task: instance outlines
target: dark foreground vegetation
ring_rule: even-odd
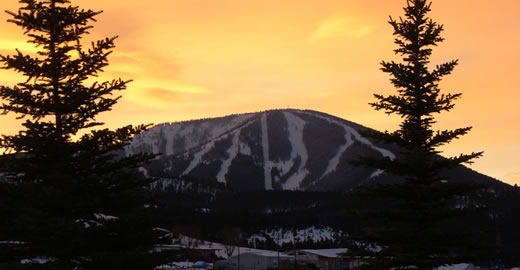
[[[367,260],[365,266],[377,269],[414,265],[425,269],[462,260],[470,252],[473,260],[492,265],[518,266],[520,245],[520,190],[515,188],[445,180],[441,172],[446,168],[460,165],[480,156],[479,152],[446,159],[439,158],[439,147],[467,133],[470,128],[442,131],[433,130],[434,114],[451,110],[459,94],[441,94],[438,84],[442,77],[451,73],[458,62],[453,60],[428,70],[431,47],[441,42],[442,27],[426,17],[431,3],[424,0],[407,0],[404,20],[389,20],[396,36],[397,54],[403,57],[402,62],[382,62],[382,70],[390,74],[399,94],[385,97],[377,94],[374,109],[400,115],[404,120],[397,131],[376,136],[381,140],[397,144],[405,150],[398,159],[363,159],[358,163],[385,171],[397,179],[391,184],[365,185],[352,196],[337,192],[296,192],[280,191],[236,192],[220,187],[190,189],[179,192],[149,189],[149,184],[157,180],[143,176],[136,170],[155,157],[149,154],[121,155],[124,146],[136,135],[146,130],[148,126],[127,126],[114,130],[104,129],[96,119],[100,113],[110,111],[131,81],[120,79],[90,83],[108,64],[108,57],[115,46],[116,36],[89,43],[84,40],[99,12],[72,6],[69,0],[20,0],[21,8],[16,12],[8,12],[10,19],[38,49],[38,54],[28,54],[18,50],[0,57],[2,68],[20,73],[26,78],[15,86],[0,86],[1,112],[24,120],[19,134],[1,136],[0,148],[6,151],[0,157],[0,269],[150,269],[171,259],[174,253],[150,253],[154,246],[165,242],[157,227],[208,240],[223,241],[224,231],[239,229],[243,237],[269,228],[282,227],[293,230],[310,226],[326,226],[349,233],[349,237],[316,243],[305,241],[281,249],[346,246]],[[383,248],[381,252],[367,254],[362,243],[374,243]],[[46,258],[46,264],[23,264],[23,259]],[[275,241],[265,241],[263,248],[276,249]],[[199,179],[188,179],[192,183],[197,184]],[[240,244],[248,245],[241,236]]]

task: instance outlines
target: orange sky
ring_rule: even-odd
[[[395,93],[386,75],[379,70],[380,60],[396,60],[391,27],[387,24],[388,16],[400,17],[405,0],[151,0],[78,0],[73,3],[85,8],[104,10],[87,40],[119,35],[117,47],[101,79],[120,77],[134,80],[114,110],[99,116],[110,128],[131,124],[168,122],[287,107],[323,111],[380,130],[395,130],[400,119],[373,110],[367,103],[374,101],[372,93]],[[443,148],[446,155],[485,150],[484,157],[476,161],[471,168],[512,184],[520,182],[520,105],[519,63],[520,59],[520,0],[434,0],[430,15],[436,21],[445,25],[445,42],[434,49],[433,64],[459,58],[460,66],[440,84],[445,91],[465,93],[453,111],[440,115],[438,128],[456,128],[470,125],[474,127],[471,133]],[[5,22],[7,15],[0,13],[0,54],[11,54],[15,47],[28,52],[35,50],[24,43],[26,39],[15,25]],[[4,135],[16,132],[20,128],[12,116],[1,116],[0,121]],[[21,77],[9,71],[0,71],[0,85],[11,85],[19,81]],[[3,0],[1,9],[16,10],[19,4],[17,0]]]

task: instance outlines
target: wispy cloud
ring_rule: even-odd
[[[149,89],[144,89],[143,93],[146,99],[147,99],[154,104],[158,102],[162,103],[163,104],[167,103],[168,104],[179,104],[183,102],[183,98],[181,94],[177,91],[173,91],[169,89],[159,88],[147,88]]]
[[[374,25],[358,20],[352,17],[344,16],[337,16],[325,19],[320,22],[314,31],[309,38],[309,40],[314,41],[330,38],[345,37],[355,38],[359,38],[367,35],[371,33],[375,29]]]
[[[134,103],[154,107],[167,107],[182,104],[191,100],[191,96],[210,93],[208,89],[196,83],[190,82],[183,77],[182,72],[182,66],[173,54],[161,54],[154,51],[149,48],[142,48],[139,50],[127,49],[114,52],[110,59],[110,65],[103,77],[121,77],[134,80],[128,86],[125,96]]]
[[[179,105],[188,102],[196,96],[209,93],[210,91],[201,86],[191,85],[176,84],[165,87],[157,86],[148,87],[145,82],[143,83],[138,83],[135,85],[130,85],[126,97],[131,101],[142,105],[156,107],[170,107],[173,105]]]

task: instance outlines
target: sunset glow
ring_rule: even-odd
[[[378,64],[383,60],[399,60],[394,54],[393,31],[387,22],[390,14],[394,19],[402,15],[406,0],[260,0],[180,0],[128,1],[77,0],[72,3],[86,9],[103,10],[86,41],[119,35],[109,65],[97,80],[107,80],[120,77],[133,80],[114,110],[101,115],[100,120],[112,128],[133,124],[170,122],[281,108],[311,109],[327,113],[383,131],[396,129],[400,119],[375,111],[368,105],[374,93],[387,94],[396,92]],[[520,2],[516,0],[481,1],[467,0],[433,0],[431,18],[445,26],[445,41],[433,50],[432,66],[457,58],[461,64],[441,84],[444,93],[464,93],[452,112],[439,115],[437,128],[454,128],[474,126],[470,133],[442,149],[447,156],[484,150],[484,157],[475,161],[471,168],[511,184],[520,184],[520,68]],[[16,25],[6,22],[8,14],[0,13],[0,55],[15,54],[15,47],[26,53],[36,53],[36,48],[30,44]],[[0,118],[3,134],[13,134],[20,129],[20,121],[9,115]],[[0,69],[0,85],[12,85],[23,80],[22,75]],[[2,9],[16,11],[20,4],[15,0],[3,0]]]

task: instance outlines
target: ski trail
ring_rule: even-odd
[[[202,160],[202,157],[214,147],[215,142],[213,141],[211,141],[211,142],[203,146],[202,150],[196,153],[195,154],[192,160],[187,168],[182,172],[180,176],[183,176],[187,174],[193,170]]]
[[[327,175],[335,171],[339,165],[340,159],[343,154],[354,142],[354,141],[350,132],[345,128],[345,137],[346,143],[339,148],[335,156],[329,161],[328,166],[326,170],[320,177],[318,181],[325,177]]]
[[[300,188],[300,185],[304,178],[307,176],[308,172],[305,168],[306,163],[308,159],[308,155],[303,139],[303,132],[306,122],[302,119],[293,114],[288,112],[284,112],[284,116],[286,117],[288,124],[289,136],[289,140],[291,144],[292,149],[291,154],[291,160],[293,160],[299,155],[301,163],[300,161],[299,167],[296,172],[289,177],[282,185],[284,190],[295,190]]]
[[[171,125],[165,127],[166,131],[165,133],[166,137],[165,155],[168,156],[174,154],[174,135],[178,133],[181,126],[182,125]]]
[[[370,148],[379,152],[382,156],[390,158],[392,161],[396,158],[395,154],[386,149],[381,148],[374,145],[367,139],[361,136],[358,131],[357,131],[353,128],[345,125],[345,128],[348,128],[356,140],[360,142],[365,145],[369,146]]]
[[[269,158],[269,143],[268,138],[267,119],[267,115],[265,111],[261,119],[262,139],[262,143],[264,162],[264,171],[265,189],[268,190],[272,190],[272,188],[271,169],[272,165]]]
[[[230,165],[237,155],[239,151],[239,140],[240,130],[239,130],[235,132],[235,133],[232,140],[232,144],[230,148],[227,150],[228,156],[228,158],[222,162],[221,167],[217,175],[216,176],[218,182],[221,183],[227,183],[227,181],[225,177],[229,170]]]
[[[330,173],[336,170],[340,159],[343,154],[354,142],[354,140],[358,141],[363,144],[376,151],[380,153],[383,157],[387,157],[393,160],[396,158],[395,154],[386,149],[381,148],[373,144],[367,139],[361,136],[358,131],[351,127],[337,120],[327,117],[306,112],[303,113],[315,117],[323,119],[331,123],[335,124],[344,128],[346,133],[345,136],[346,144],[341,147],[336,154],[330,161],[327,169],[318,180],[320,180],[325,176]],[[385,171],[378,169],[371,174],[369,178],[371,179],[380,175]]]
[[[371,179],[376,177],[384,173],[384,170],[378,169],[372,173],[369,177]]]
[[[237,141],[235,144],[235,138],[233,138],[233,148],[236,143],[237,153],[239,148],[238,147],[239,143],[238,143],[240,131],[244,128],[250,125],[254,120],[250,119],[253,117],[250,117],[247,123],[243,123],[238,127],[233,130],[227,132],[227,133],[219,135],[219,136],[213,139],[207,143],[200,146],[199,151],[195,152],[194,156],[188,167],[179,175],[183,176],[189,173],[197,166],[202,162],[202,157],[207,153],[214,148],[216,142],[220,138],[226,137],[235,132],[238,134],[236,139]],[[231,165],[232,160],[236,157],[237,154],[233,153],[233,158],[229,161]],[[189,152],[184,152],[185,159],[188,155],[189,157]],[[228,173],[227,172],[223,176]]]
[[[329,118],[324,116],[313,114],[306,112],[304,112],[304,113],[314,117],[320,118],[345,128],[346,131],[351,134],[354,139],[365,145],[378,152],[383,156],[392,159],[392,160],[396,158],[395,154],[386,149],[381,148],[374,145],[367,139],[361,136],[358,131],[351,127],[334,119]]]

